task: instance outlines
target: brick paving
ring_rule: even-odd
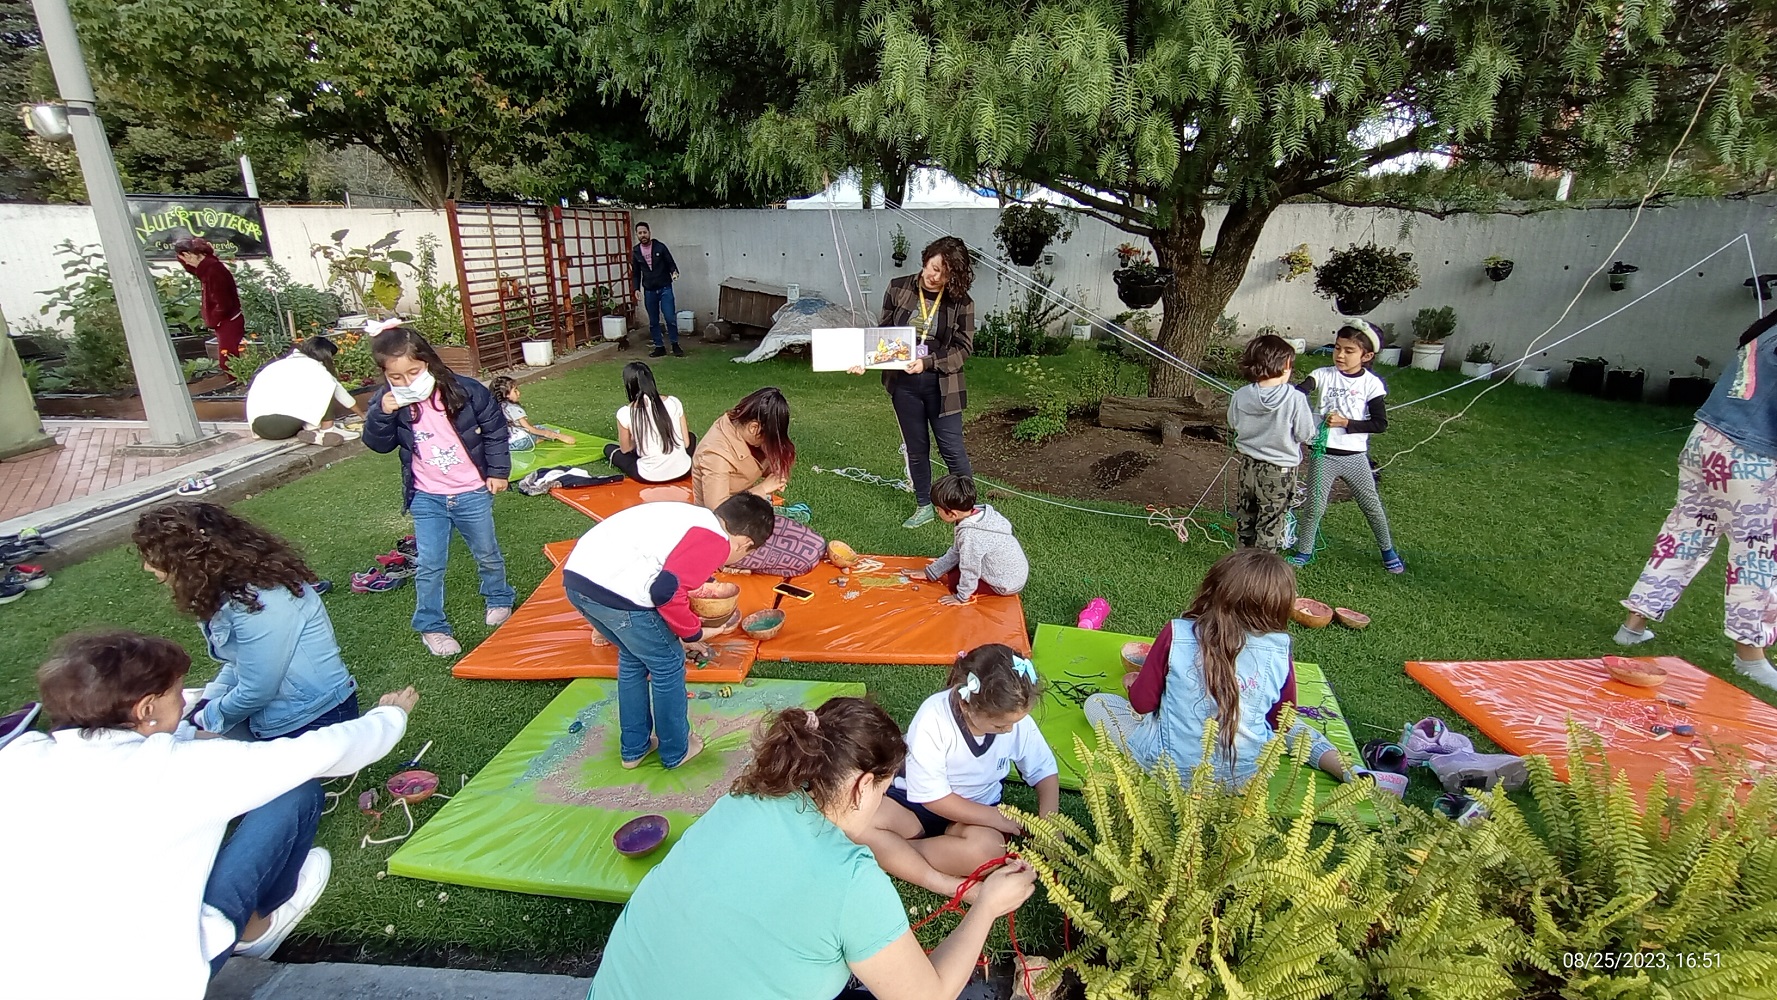
[[[147,435],[145,424],[115,421],[43,421],[44,429],[62,446],[0,462],[0,522],[166,472],[193,461],[252,440],[246,431],[228,431],[207,449],[175,457],[128,456],[119,453]]]

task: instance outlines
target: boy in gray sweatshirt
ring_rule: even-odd
[[[1006,518],[990,506],[978,505],[975,485],[971,477],[948,475],[932,484],[931,494],[936,516],[955,527],[955,540],[949,550],[925,569],[928,579],[936,581],[956,571],[955,593],[940,599],[943,604],[965,604],[972,600],[979,584],[1000,595],[1018,594],[1027,583],[1029,571],[1028,561]]]
[[[1277,552],[1285,547],[1288,513],[1295,490],[1296,471],[1302,460],[1301,446],[1313,440],[1318,430],[1314,416],[1302,393],[1293,391],[1288,383],[1296,353],[1289,343],[1274,335],[1263,335],[1250,341],[1243,352],[1240,369],[1250,383],[1236,391],[1229,402],[1228,421],[1239,455],[1239,496],[1235,510],[1240,544]]]

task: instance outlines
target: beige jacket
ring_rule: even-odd
[[[773,494],[787,487],[787,478],[768,479],[763,468],[743,439],[728,415],[724,412],[697,443],[692,469],[694,502],[706,508],[714,509],[730,496],[741,491],[752,492],[768,500]]]

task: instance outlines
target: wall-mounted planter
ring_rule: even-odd
[[[1773,285],[1777,283],[1777,274],[1759,274],[1756,278],[1748,278],[1743,283],[1743,287],[1756,287],[1756,293],[1761,300],[1770,300],[1773,296]]]
[[[1495,282],[1501,282],[1510,276],[1516,263],[1509,260],[1503,260],[1496,263],[1483,265],[1488,278]]]
[[[1359,316],[1372,311],[1380,305],[1386,296],[1379,294],[1349,297],[1338,297],[1335,301],[1336,310],[1342,315],[1351,316]]]
[[[1120,300],[1130,309],[1147,309],[1159,301],[1172,278],[1172,272],[1162,269],[1153,277],[1138,275],[1126,269],[1119,269],[1112,273]]]
[[[1621,291],[1626,289],[1628,282],[1628,276],[1640,270],[1637,266],[1619,261],[1615,261],[1607,274],[1608,287],[1612,291]]]
[[[1606,372],[1603,395],[1606,399],[1619,401],[1640,402],[1643,398],[1645,388],[1646,374],[1645,369],[1611,369]]]

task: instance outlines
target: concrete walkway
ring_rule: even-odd
[[[205,1000],[392,1000],[585,1000],[591,980],[564,976],[334,963],[290,964],[239,958],[230,961],[211,984]]]

